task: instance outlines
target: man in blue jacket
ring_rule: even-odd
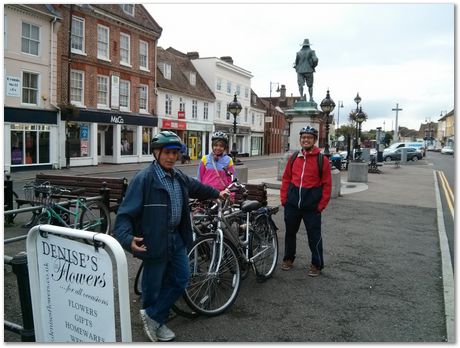
[[[142,284],[142,308],[140,312],[145,332],[151,341],[169,341],[175,339],[175,334],[165,324],[171,307],[184,292],[189,278],[189,268],[187,250],[192,244],[192,233],[189,206],[189,197],[201,199],[224,198],[228,195],[227,191],[219,191],[185,175],[174,167],[182,147],[181,139],[174,133],[169,131],[162,131],[151,140],[155,159],[148,167],[138,172],[129,185],[124,199],[118,210],[113,234],[125,250],[144,261]]]

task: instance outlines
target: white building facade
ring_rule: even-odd
[[[251,79],[253,76],[249,71],[234,65],[231,57],[224,57],[218,58],[214,57],[200,58],[189,53],[191,59],[193,64],[215,96],[215,111],[213,114],[214,131],[223,131],[229,135],[230,143],[230,150],[235,142],[239,154],[244,154],[251,155],[251,128],[252,116],[250,112],[251,106]],[[234,116],[227,111],[227,105],[233,100],[235,95],[243,108],[237,118],[236,136],[233,132]]]
[[[5,83],[4,106],[4,169],[8,172],[22,169],[26,167],[45,168],[57,167],[59,160],[60,152],[58,138],[58,110],[56,103],[56,35],[59,24],[60,16],[51,5],[32,5],[4,5],[4,65]]]
[[[187,146],[187,153],[192,160],[199,159],[210,151],[210,140],[213,130],[213,116],[215,112],[215,96],[191,62],[187,55],[172,48],[164,49],[158,46],[158,68],[157,75],[158,97],[157,102],[158,126],[160,130],[170,130],[176,133]]]

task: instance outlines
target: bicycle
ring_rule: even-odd
[[[217,206],[217,214],[214,218],[211,226],[207,226],[209,232],[200,235],[195,241],[189,254],[191,276],[184,296],[187,303],[196,312],[209,316],[219,315],[232,306],[236,299],[240,289],[241,279],[245,277],[252,266],[258,281],[263,281],[271,277],[276,267],[278,256],[278,240],[276,232],[277,228],[270,215],[277,213],[278,208],[264,207],[257,201],[244,201],[239,208],[228,206],[228,198],[223,206],[219,200]],[[244,188],[244,186],[233,181],[230,188]]]
[[[94,200],[88,201],[87,198],[78,196],[76,199],[73,195],[78,195],[85,191],[83,188],[74,190],[65,189],[45,183],[38,184],[32,183],[24,187],[26,199],[34,204],[38,203],[43,206],[35,222],[39,224],[49,224],[76,229],[109,234],[111,227],[111,223],[109,209],[99,200]],[[59,202],[59,198],[74,198],[71,200],[63,202]]]

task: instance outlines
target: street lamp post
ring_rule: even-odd
[[[236,142],[236,136],[237,132],[236,119],[239,113],[241,112],[242,108],[241,104],[237,101],[237,96],[235,92],[234,99],[234,100],[227,105],[227,110],[234,116],[233,127],[233,143],[231,153],[234,162],[236,165],[236,157],[238,153]]]
[[[356,110],[351,112],[350,114],[350,118],[355,122],[355,138],[353,142],[353,154],[351,157],[355,159],[358,147],[358,124],[356,120],[356,116],[358,115],[359,111],[359,104],[362,100],[358,92],[354,100],[357,106],[356,105]],[[350,154],[348,154],[349,159],[350,158]]]
[[[329,147],[329,114],[333,111],[335,107],[334,101],[330,98],[330,94],[328,89],[327,94],[325,99],[323,99],[320,105],[321,108],[323,112],[323,116],[326,122],[326,142],[325,146],[324,155],[328,156],[329,157],[330,156]]]
[[[360,138],[361,134],[361,128],[362,122],[364,122],[367,118],[367,114],[362,111],[362,107],[361,106],[358,113],[356,116],[356,121],[358,125],[358,139],[357,158],[360,159],[361,157],[361,148],[360,146],[361,142]]]
[[[272,86],[277,85],[276,93],[280,91],[278,82],[271,82],[270,80],[270,95],[269,99],[268,116],[269,120],[271,120],[270,122],[266,122],[267,125],[268,123],[267,138],[267,155],[270,155],[271,137],[271,130],[273,123],[273,116],[271,111],[272,101],[271,96],[272,98]]]

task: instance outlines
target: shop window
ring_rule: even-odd
[[[134,153],[134,142],[136,133],[134,129],[130,127],[125,126],[121,131],[121,155],[133,155]]]
[[[50,163],[50,135],[49,126],[41,125],[12,125],[11,136],[11,164],[14,165],[31,164],[46,163]]]
[[[142,154],[145,155],[152,154],[151,144],[151,140],[153,135],[153,128],[149,127],[143,127],[142,142]]]
[[[68,131],[69,137],[69,145],[70,157],[89,157],[90,153],[90,129],[89,124],[83,123],[75,123],[69,125]]]

